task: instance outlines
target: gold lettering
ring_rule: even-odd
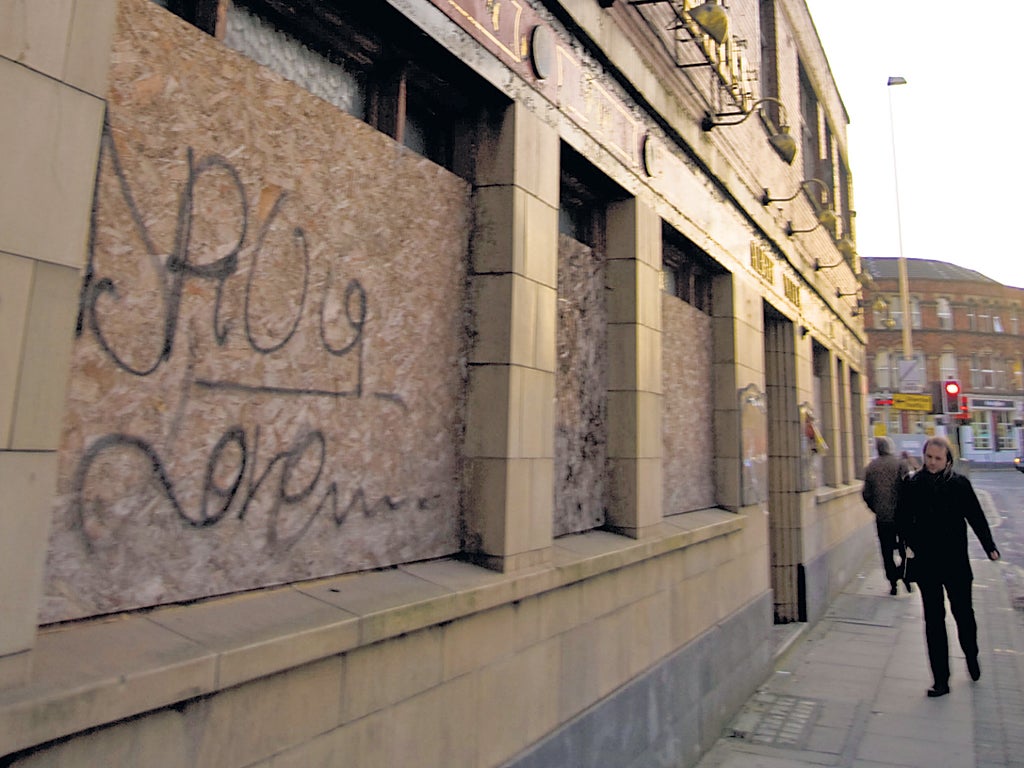
[[[784,275],[784,291],[787,298],[793,304],[798,307],[801,305],[801,297],[799,285],[792,280],[788,276]]]
[[[763,280],[769,284],[774,284],[774,262],[766,247],[762,243],[755,241],[751,241],[750,248],[750,260],[751,266],[754,270]]]

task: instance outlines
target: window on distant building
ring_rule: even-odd
[[[1024,363],[1020,357],[1013,358],[1012,367],[1011,386],[1013,390],[1018,391],[1024,390]]]
[[[888,327],[896,329],[903,329],[903,318],[902,303],[897,295],[894,300],[889,302],[889,314],[892,325]]]
[[[912,323],[911,327],[914,329],[920,329],[922,326],[922,321],[920,301],[917,297],[910,297],[911,323]]]
[[[1010,333],[1014,335],[1019,335],[1019,322],[1018,309],[1015,307],[1011,309],[1010,324]]]
[[[993,331],[997,333],[1003,333],[1004,331],[1002,321],[1000,315],[993,314],[992,319]]]
[[[995,418],[997,439],[997,450],[1002,451],[1011,451],[1015,449],[1014,438],[1014,425],[1011,412],[1005,411],[994,411],[993,413]]]
[[[977,325],[976,330],[983,332],[991,332],[991,317],[989,307],[985,305],[980,305],[977,310]]]
[[[939,359],[940,379],[944,380],[949,379],[958,379],[956,353],[949,349],[942,351]]]
[[[892,380],[890,365],[890,353],[886,350],[880,350],[876,353],[875,360],[875,382],[877,390],[891,390]]]
[[[947,298],[941,297],[937,299],[937,314],[939,325],[942,330],[953,330],[953,315],[951,303]]]
[[[982,387],[985,389],[994,389],[996,382],[996,375],[995,377],[996,366],[994,357],[990,353],[986,353],[981,356],[982,372]]]
[[[972,366],[971,376],[972,388],[977,389],[994,389],[996,385],[995,368],[995,362],[992,354],[986,351],[980,354],[976,354],[972,356]]]
[[[978,330],[977,315],[977,309],[974,302],[968,302],[966,309],[967,309],[968,326],[969,330],[974,331]]]
[[[991,411],[985,410],[975,410],[971,412],[971,424],[974,440],[974,448],[978,451],[988,451],[992,449],[991,430],[989,415]]]

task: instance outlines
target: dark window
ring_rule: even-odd
[[[663,228],[663,283],[665,292],[682,300],[708,315],[713,315],[713,279],[723,272],[722,268],[711,259],[694,244],[666,224]]]
[[[820,146],[818,111],[818,102],[811,81],[801,64],[799,68],[801,136],[801,153],[805,179],[819,177],[820,170],[819,166]]]
[[[559,232],[600,251],[604,251],[605,241],[606,210],[609,203],[625,198],[625,192],[567,145],[562,146],[559,221]]]
[[[760,0],[759,4],[761,41],[759,76],[762,97],[779,98],[777,52],[776,15],[776,0]],[[774,102],[767,102],[763,106],[773,125],[780,126],[781,122],[778,105]]]

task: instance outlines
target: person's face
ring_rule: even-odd
[[[929,473],[936,474],[941,472],[945,469],[947,462],[947,455],[946,451],[941,445],[929,444],[926,449],[924,455],[924,460],[925,468]]]

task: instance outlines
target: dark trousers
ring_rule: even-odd
[[[967,659],[978,656],[977,626],[972,603],[972,580],[959,578],[955,579],[919,581],[918,585],[922,600],[928,656],[935,685],[947,685],[950,675],[948,641],[945,620],[945,598],[948,597],[951,612],[956,623],[959,643]]]
[[[881,551],[881,555],[886,577],[893,586],[900,576],[900,570],[894,562],[894,550],[899,549],[901,564],[905,559],[905,544],[898,537],[895,523],[887,523],[876,520],[876,528]]]

